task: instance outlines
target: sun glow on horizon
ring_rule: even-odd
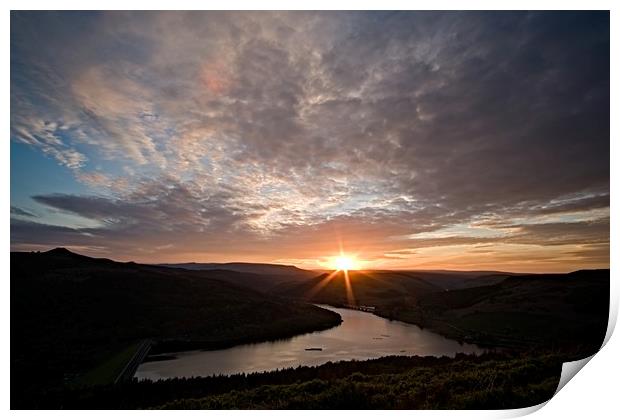
[[[339,255],[333,259],[332,265],[334,269],[343,271],[354,270],[359,269],[359,263],[355,257],[346,255]]]
[[[361,261],[357,259],[357,255],[347,255],[342,252],[342,245],[340,255],[334,256],[329,259],[327,264],[333,271],[328,274],[326,273],[323,279],[319,282],[307,293],[306,298],[310,299],[318,293],[332,281],[335,279],[339,279],[343,278],[346,291],[347,303],[350,305],[355,305],[356,301],[353,289],[351,278],[349,274],[349,270],[360,270],[361,266]]]

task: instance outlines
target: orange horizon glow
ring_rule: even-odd
[[[597,248],[589,246],[578,247],[562,245],[545,248],[514,244],[507,245],[497,244],[487,248],[449,244],[433,247],[419,249],[414,252],[398,254],[394,251],[384,251],[361,240],[349,241],[357,245],[352,247],[356,252],[343,252],[342,255],[355,258],[353,264],[348,270],[441,270],[464,271],[501,271],[519,273],[566,273],[583,269],[609,269],[609,254],[604,248],[600,257],[591,257],[590,262],[576,258],[572,255],[581,250],[595,252]],[[261,248],[262,252],[254,254],[246,252],[241,253],[225,250],[215,253],[197,252],[187,249],[155,249],[147,254],[122,253],[112,252],[88,246],[77,246],[70,244],[59,244],[72,251],[87,256],[112,259],[121,262],[134,262],[148,264],[173,263],[220,263],[243,262],[247,263],[292,265],[302,269],[326,272],[337,270],[336,260],[341,254],[335,249],[320,251],[326,248],[324,244],[311,243],[304,247],[296,244],[287,244],[286,250]],[[12,246],[10,251],[49,251],[53,246],[28,246],[20,247]],[[564,253],[567,258],[557,258]],[[318,251],[310,251],[316,246]]]
[[[12,71],[21,76],[11,79],[10,136],[10,249],[15,252],[46,251],[59,246],[90,257],[148,264],[273,264],[299,267],[318,282],[335,270],[344,270],[335,277],[344,292],[345,270],[362,300],[361,271],[497,271],[513,273],[562,273],[610,267],[609,74],[609,52],[598,47],[609,40],[609,23],[603,12],[562,17],[509,12],[502,30],[491,20],[472,14],[449,14],[431,26],[417,13],[363,14],[355,12],[174,11],[114,12],[80,15],[65,12],[51,13],[12,12]],[[496,62],[515,35],[524,33],[520,48],[563,59],[542,61],[533,68],[530,54],[506,54],[500,68],[489,69],[489,78],[469,77],[476,66],[470,58],[484,51],[487,62]],[[538,31],[538,26],[562,21],[574,23],[570,36],[561,31]],[[446,33],[462,37],[457,52]],[[485,36],[467,36],[474,24]],[[92,51],[105,51],[105,62]],[[486,106],[500,98],[503,106]],[[376,36],[390,27],[390,36]],[[565,82],[571,86],[555,95]],[[389,66],[383,53],[389,50]]]

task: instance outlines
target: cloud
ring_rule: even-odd
[[[10,212],[11,214],[16,216],[31,217],[37,217],[36,215],[30,212],[20,208],[16,206],[11,206]]]
[[[206,231],[214,240],[191,236],[196,252],[209,252],[233,232],[246,238],[239,246],[275,240],[288,245],[284,235],[297,235],[309,247],[327,240],[334,226],[382,255],[391,250],[414,246],[406,236],[467,225],[511,225],[521,233],[509,239],[544,245],[543,223],[553,231],[553,242],[605,242],[608,236],[597,221],[609,216],[609,17],[607,12],[318,12],[115,12],[89,13],[13,12],[12,17],[11,138],[53,156],[93,192],[87,196],[40,194],[34,200],[43,205],[97,220],[103,228],[97,234],[132,233],[135,249],[149,241],[170,243],[164,236]],[[367,239],[357,234],[370,226],[375,230]],[[463,236],[462,245],[478,243],[480,239]],[[538,227],[531,227],[522,219],[536,218]]]
[[[71,169],[78,169],[84,166],[88,159],[85,155],[79,152],[71,146],[67,146],[61,137],[65,127],[59,127],[57,123],[34,119],[17,122],[13,125],[12,130],[16,139],[21,142],[29,145],[41,150],[44,154],[52,157],[57,160],[60,164]]]

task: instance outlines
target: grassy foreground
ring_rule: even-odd
[[[488,353],[480,356],[460,354],[453,358],[391,356],[373,360],[330,363],[316,367],[302,367],[266,373],[155,381],[136,381],[112,385],[74,389],[60,394],[50,394],[40,402],[42,407],[51,408],[114,409],[143,409],[147,408],[168,409],[499,409],[527,407],[544,402],[553,396],[559,381],[562,363],[568,356],[557,353],[531,354]]]

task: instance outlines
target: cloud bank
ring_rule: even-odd
[[[123,12],[83,13],[13,12],[11,30],[11,139],[46,154],[88,188],[90,194],[33,193],[32,201],[50,211],[74,214],[95,221],[98,227],[60,226],[12,211],[12,249],[37,249],[57,245],[88,249],[91,253],[141,261],[222,260],[286,261],[314,267],[343,245],[376,267],[499,268],[527,271],[557,271],[609,264],[609,14],[605,12],[392,12],[188,12]]]

